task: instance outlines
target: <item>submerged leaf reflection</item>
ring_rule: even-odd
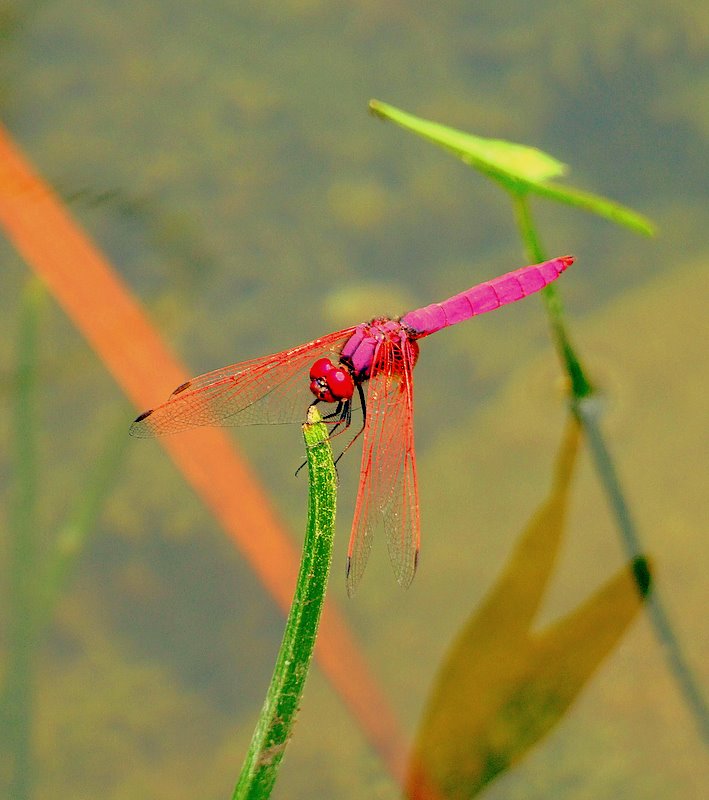
[[[534,743],[552,729],[635,617],[650,589],[650,573],[645,558],[636,558],[575,610],[541,632],[530,630],[553,570],[563,536],[570,484],[578,450],[580,433],[577,421],[570,417],[558,456],[551,493],[526,526],[503,574],[457,637],[437,677],[414,744],[407,779],[407,796],[413,800],[447,800],[473,797],[496,777],[520,760]]]

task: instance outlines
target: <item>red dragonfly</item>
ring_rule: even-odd
[[[438,303],[407,313],[398,318],[379,318],[334,333],[279,353],[231,365],[196,377],[177,387],[165,403],[138,416],[129,430],[133,436],[148,437],[174,433],[198,426],[297,422],[303,419],[309,384],[310,404],[325,403],[334,405],[334,410],[324,418],[333,424],[333,431],[350,427],[355,392],[362,411],[364,440],[359,486],[348,553],[346,578],[348,593],[353,593],[364,572],[376,528],[383,523],[390,556],[398,582],[405,587],[411,583],[417,567],[420,544],[419,507],[413,425],[413,370],[419,355],[418,340],[448,326],[519,300],[549,284],[574,262],[571,255],[512,271]]]

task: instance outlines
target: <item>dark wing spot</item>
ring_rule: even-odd
[[[186,381],[186,382],[177,387],[172,393],[171,396],[177,395],[178,394],[186,390],[191,385],[191,381]]]
[[[134,420],[134,424],[142,421],[152,414],[154,409],[150,409],[142,413]]]

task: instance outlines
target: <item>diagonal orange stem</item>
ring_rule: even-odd
[[[105,364],[114,379],[140,411],[189,377],[184,367],[163,342],[139,304],[105,258],[82,231],[52,190],[37,175],[0,125],[0,225],[23,258],[45,282],[56,299]],[[234,540],[280,608],[288,612],[298,567],[298,554],[266,495],[229,438],[221,429],[202,429],[159,441],[230,537]],[[316,652],[317,662],[395,778],[400,780],[403,772],[404,740],[395,717],[339,610],[330,600],[324,608]]]

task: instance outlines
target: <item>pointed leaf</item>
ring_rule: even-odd
[[[514,183],[534,183],[565,174],[567,166],[549,155],[535,148],[505,141],[475,136],[434,122],[419,118],[379,101],[371,100],[369,106],[372,112],[381,118],[388,119],[413,132],[449,150],[467,163],[488,175],[497,179]]]
[[[649,236],[655,234],[655,227],[648,218],[612,200],[576,189],[553,184],[548,180],[564,175],[568,168],[560,161],[538,149],[506,141],[475,136],[410,114],[394,107],[376,100],[371,100],[369,106],[372,113],[381,118],[392,121],[404,128],[450,151],[464,162],[501,184],[506,189],[516,195],[532,193],[590,212],[635,231]]]
[[[479,609],[463,628],[439,671],[414,746],[407,779],[407,796],[412,800],[454,800],[475,796],[492,780],[522,758],[529,749],[557,723],[597,667],[611,651],[639,609],[650,587],[646,561],[622,570],[578,609],[540,634],[532,632],[530,623],[550,579],[555,557],[562,540],[569,485],[574,468],[579,430],[577,420],[571,420],[557,459],[555,478],[549,498],[531,519],[502,576]]]
[[[579,445],[581,427],[575,417],[570,415],[556,460],[553,482],[549,496],[533,515],[519,539],[502,573],[474,615],[475,629],[466,628],[469,638],[480,640],[486,629],[494,641],[498,641],[501,627],[509,636],[526,634],[541,603],[546,586],[551,577],[563,538],[569,489]]]
[[[574,188],[562,186],[551,183],[540,183],[532,190],[538,195],[570,205],[600,216],[627,228],[648,236],[653,236],[656,232],[656,226],[649,218],[631,209],[605,197]]]
[[[651,582],[648,562],[644,557],[639,557],[620,570],[578,608],[546,630],[537,640],[531,656],[530,670],[511,695],[508,708],[514,712],[514,729],[510,730],[504,747],[505,763],[515,764],[533,745],[556,725],[607,656],[611,654],[640,609],[649,592]],[[638,581],[638,570],[648,578],[643,586]]]

